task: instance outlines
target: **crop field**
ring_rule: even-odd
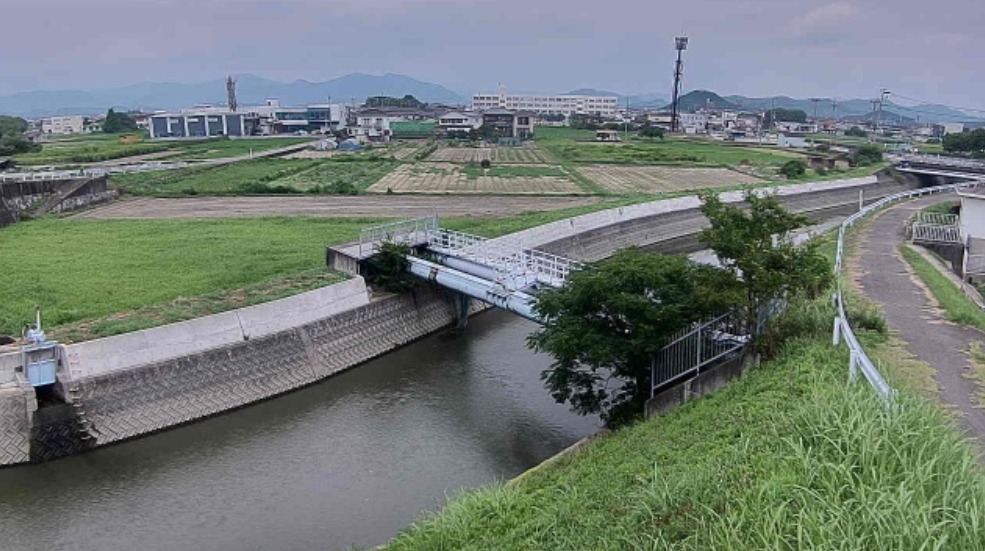
[[[389,192],[400,193],[476,193],[503,194],[579,194],[585,192],[577,184],[566,178],[564,173],[557,167],[494,167],[486,171],[476,167],[465,167],[444,163],[419,163],[415,165],[402,165],[368,188],[370,192],[383,193]]]
[[[329,160],[321,162],[310,168],[276,180],[271,183],[272,187],[282,186],[296,190],[317,193],[354,194],[363,191],[397,166],[398,162],[383,157],[341,154]]]
[[[218,166],[195,167],[174,170],[114,175],[110,177],[110,183],[132,194],[141,195],[171,196],[188,195],[207,195],[269,192],[269,184],[277,180],[315,167],[318,162],[310,160],[259,159]]]
[[[763,180],[724,168],[684,168],[660,166],[634,166],[590,165],[576,168],[580,173],[613,193],[629,193],[636,192],[659,193],[725,187],[739,185],[761,183]]]
[[[478,163],[484,160],[488,160],[494,163],[535,163],[554,164],[558,163],[549,153],[541,149],[533,147],[493,147],[483,148],[461,147],[441,147],[428,157],[429,161],[460,163]]]

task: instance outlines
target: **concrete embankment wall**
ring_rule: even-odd
[[[23,214],[35,212],[42,214],[50,212],[64,212],[110,201],[117,197],[117,192],[108,187],[106,177],[94,178],[0,182],[0,227],[18,222]]]
[[[317,381],[356,365],[452,324],[456,318],[456,310],[449,296],[421,285],[415,292],[376,300],[371,303],[289,329],[249,340],[138,366],[85,377],[81,379],[81,400],[97,446],[147,433],[252,403]]]

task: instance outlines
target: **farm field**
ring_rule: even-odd
[[[428,161],[460,163],[478,163],[484,160],[488,160],[494,163],[531,163],[556,164],[557,160],[547,152],[541,149],[533,147],[486,147],[482,148],[464,147],[456,147],[442,146],[428,157]]]
[[[762,179],[723,168],[684,168],[660,166],[641,166],[583,165],[576,168],[581,174],[597,183],[608,191],[615,193],[632,193],[636,192],[655,193],[664,193],[762,183]]]
[[[680,138],[668,138],[661,140],[637,139],[617,144],[593,142],[591,131],[544,127],[536,132],[537,140],[544,149],[552,153],[562,162],[581,163],[596,163],[714,167],[736,166],[777,167],[793,158],[804,158],[797,152],[731,145],[715,141]]]
[[[271,192],[268,184],[281,178],[315,167],[319,161],[307,160],[269,159],[259,159],[218,166],[193,167],[173,170],[114,175],[110,176],[110,183],[132,194],[141,195],[171,196],[190,195],[206,195]]]
[[[566,177],[560,168],[546,166],[514,167],[494,167],[486,171],[476,166],[463,167],[446,163],[418,163],[413,165],[402,165],[368,188],[370,192],[383,193],[389,192],[400,193],[470,193],[511,194],[515,193],[530,194],[579,194],[584,192],[580,186]]]
[[[273,181],[270,185],[275,187],[282,186],[295,190],[316,193],[353,194],[363,191],[397,166],[397,162],[383,157],[340,154],[329,160],[323,161],[308,169]]]

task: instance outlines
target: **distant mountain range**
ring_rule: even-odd
[[[225,78],[192,84],[147,82],[118,88],[98,90],[31,91],[0,97],[0,113],[33,118],[62,114],[100,114],[111,108],[148,111],[161,110],[177,110],[199,104],[226,104]],[[379,95],[397,96],[412,95],[424,102],[454,105],[468,105],[470,98],[443,86],[396,74],[373,75],[354,73],[322,82],[301,80],[285,83],[250,74],[237,75],[237,96],[241,105],[259,104],[268,98],[278,98],[283,105],[301,105],[314,103],[364,101],[367,97]],[[687,112],[705,107],[757,111],[764,111],[771,108],[798,109],[820,117],[846,118],[861,121],[871,117],[872,109],[870,100],[858,99],[813,101],[782,96],[756,98],[737,95],[722,96],[709,90],[694,90],[681,96],[681,110]],[[927,104],[908,107],[888,102],[883,107],[883,120],[912,124],[916,122],[963,122],[979,125],[985,122],[985,118],[968,114],[943,105]],[[582,88],[567,92],[573,94],[616,96],[620,106],[628,105],[634,108],[669,108],[667,95],[656,93],[625,95],[606,90]]]
[[[225,78],[192,84],[147,82],[113,89],[87,91],[75,90],[26,92],[0,97],[0,113],[29,117],[38,117],[62,114],[92,114],[103,113],[110,108],[150,111],[159,110],[176,110],[198,104],[224,105],[226,101]],[[468,103],[469,99],[445,87],[396,74],[372,75],[355,73],[322,82],[299,80],[289,83],[280,82],[249,74],[237,75],[237,99],[241,105],[259,104],[268,98],[278,98],[283,105],[301,105],[314,103],[364,101],[367,97],[379,95],[402,96],[409,94],[423,101],[455,105]]]

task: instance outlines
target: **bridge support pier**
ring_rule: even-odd
[[[457,292],[455,294],[456,318],[456,328],[461,330],[466,328],[471,308],[471,304],[472,298],[465,294]]]

